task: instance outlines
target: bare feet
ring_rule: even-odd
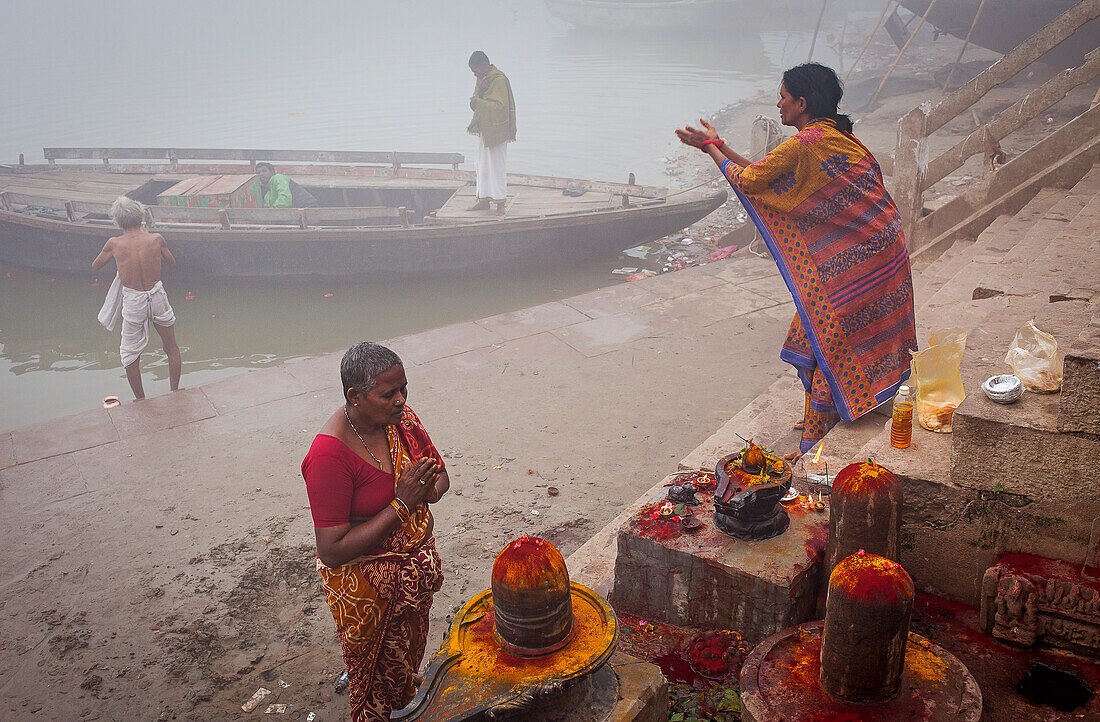
[[[783,459],[793,464],[800,460],[800,458],[804,455],[803,452],[797,451],[787,453]]]
[[[805,418],[804,418],[797,422],[793,425],[793,429],[798,430],[805,430]]]
[[[479,199],[476,203],[468,208],[468,210],[473,211],[481,211],[490,209],[490,199]]]

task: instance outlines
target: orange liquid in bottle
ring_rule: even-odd
[[[913,403],[896,403],[893,408],[890,437],[892,447],[906,449],[911,445],[913,410]]]

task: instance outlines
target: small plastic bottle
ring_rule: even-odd
[[[908,386],[901,385],[893,402],[892,417],[890,437],[892,446],[901,449],[908,448],[911,443],[914,402]]]

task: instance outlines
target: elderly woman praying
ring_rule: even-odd
[[[433,517],[428,507],[446,494],[450,483],[442,459],[415,413],[407,404],[407,379],[401,360],[392,350],[373,342],[361,342],[344,354],[340,369],[345,403],[327,419],[301,464],[315,529],[319,573],[337,628],[348,675],[350,712],[354,721],[387,720],[391,711],[406,705],[414,695],[414,677],[424,653],[433,594],[442,586],[441,562],[433,538]]]
[[[807,394],[800,446],[787,458],[794,459],[813,447],[839,419],[850,422],[890,399],[909,375],[910,351],[916,350],[912,279],[908,254],[897,208],[884,187],[881,171],[872,153],[854,136],[851,118],[837,111],[843,92],[835,72],[824,65],[808,63],[787,70],[782,77],[777,105],[781,121],[798,132],[755,163],[730,149],[711,125],[702,119],[702,130],[688,126],[675,132],[682,142],[705,151],[718,165],[761,234],[793,298],[797,310],[779,357],[794,366]]]

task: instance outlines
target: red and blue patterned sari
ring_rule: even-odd
[[[744,168],[726,160],[721,169],[765,241],[794,300],[797,311],[779,357],[795,367],[809,398],[800,450],[806,453],[840,419],[851,422],[892,397],[909,375],[911,352],[917,350],[911,269],[897,208],[883,185],[881,171],[871,152],[850,134],[839,131],[832,120],[816,120],[777,147],[763,159]]]

